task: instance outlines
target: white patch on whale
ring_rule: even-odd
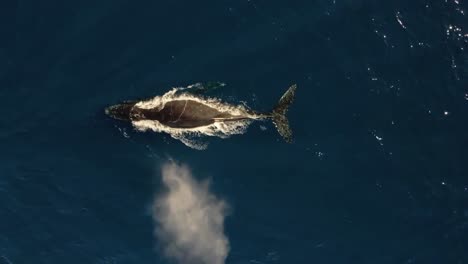
[[[248,107],[244,105],[239,105],[235,106],[225,103],[218,99],[214,98],[207,98],[182,91],[196,87],[197,84],[186,87],[174,88],[168,92],[161,96],[157,96],[151,99],[136,103],[136,107],[144,109],[152,109],[154,108],[163,109],[166,103],[175,100],[192,100],[206,105],[216,109],[222,112],[226,112],[234,116],[241,116],[251,118],[247,119],[225,122],[221,121],[217,121],[210,125],[191,128],[175,128],[164,125],[156,120],[146,120],[132,121],[133,126],[139,131],[145,131],[150,130],[156,132],[165,132],[175,139],[179,140],[187,146],[192,148],[201,150],[206,149],[207,144],[199,141],[199,136],[212,136],[222,138],[226,138],[232,135],[243,134],[254,119],[260,119],[260,117],[252,114]]]

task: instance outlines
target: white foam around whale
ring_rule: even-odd
[[[211,125],[193,128],[174,128],[166,126],[155,120],[148,120],[132,121],[133,126],[139,131],[145,131],[150,130],[156,132],[165,132],[175,139],[179,140],[187,146],[192,148],[201,150],[206,149],[207,144],[200,141],[200,136],[211,136],[223,138],[238,134],[243,134],[252,121],[248,119],[225,122],[219,121],[215,122]],[[204,104],[214,108],[222,112],[226,112],[232,115],[248,117],[252,119],[256,119],[261,118],[249,112],[249,108],[244,105],[232,105],[225,103],[218,99],[214,98],[207,98],[202,96],[191,94],[185,91],[200,86],[200,84],[195,84],[187,87],[174,88],[168,92],[161,96],[157,96],[148,100],[139,102],[135,105],[140,108],[147,109],[158,108],[162,109],[167,102],[174,100],[193,100]]]

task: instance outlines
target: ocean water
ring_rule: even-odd
[[[201,192],[191,197],[215,206],[213,212],[219,221],[202,228],[217,227],[229,244],[224,263],[468,263],[468,7],[464,0],[388,1],[366,0],[270,1],[262,0],[220,1],[39,1],[23,0],[0,3],[0,263],[204,263],[192,246],[180,247],[185,259],[171,257],[164,249],[173,237],[162,239],[158,228],[165,228],[155,205],[172,186],[164,181],[162,168],[172,160],[187,168],[185,172]],[[209,94],[231,103],[244,102],[255,110],[268,111],[291,84],[298,84],[296,98],[288,114],[294,137],[294,144],[284,143],[271,123],[253,123],[245,134],[226,139],[204,138],[210,145],[205,151],[194,150],[164,134],[137,132],[129,125],[104,116],[104,108],[123,100],[146,98],[163,94],[172,88],[207,81],[221,81],[228,85]],[[200,183],[207,179],[211,181],[209,188]]]

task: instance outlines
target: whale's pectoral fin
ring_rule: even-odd
[[[125,104],[135,104],[143,100],[126,100],[122,102]]]
[[[186,88],[190,89],[187,91],[193,94],[201,94],[213,91],[225,86],[225,83],[219,82],[207,82],[205,83],[198,83],[191,85]]]

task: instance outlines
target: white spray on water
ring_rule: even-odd
[[[175,139],[179,140],[189,147],[201,150],[206,148],[207,144],[199,141],[199,136],[211,136],[223,138],[238,134],[243,134],[254,119],[262,118],[251,113],[245,105],[239,105],[235,106],[225,103],[218,99],[214,98],[207,98],[182,91],[200,86],[200,84],[195,84],[187,87],[174,88],[168,92],[161,96],[157,96],[148,100],[139,102],[134,106],[144,109],[149,109],[156,108],[163,109],[166,103],[175,100],[192,100],[206,105],[216,109],[221,112],[225,112],[235,116],[241,116],[251,118],[241,120],[225,122],[221,121],[216,121],[212,124],[193,128],[175,128],[164,125],[156,120],[146,120],[132,121],[133,126],[139,131],[145,131],[150,130],[156,132],[165,132]]]
[[[224,232],[224,223],[229,207],[226,202],[213,194],[210,190],[208,181],[196,181],[188,167],[178,165],[172,162],[162,166],[162,181],[167,189],[165,193],[158,195],[155,199],[152,208],[152,214],[156,225],[155,234],[165,255],[178,263],[185,264],[224,264],[229,251],[229,242]]]

